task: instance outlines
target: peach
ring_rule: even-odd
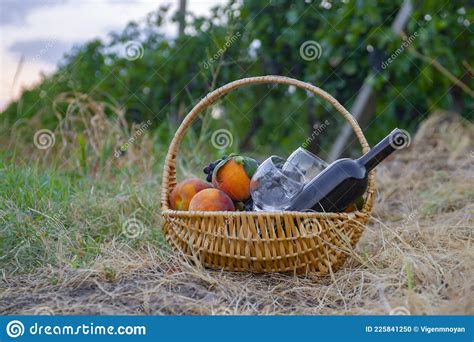
[[[202,211],[235,211],[233,202],[229,196],[224,192],[218,189],[210,188],[209,189],[205,189],[196,194],[192,199],[189,206],[189,210]]]
[[[170,195],[170,207],[174,210],[188,210],[191,200],[195,195],[201,191],[213,187],[208,183],[203,181],[197,178],[192,178],[181,181],[177,184],[173,190]]]
[[[212,182],[213,186],[223,191],[234,201],[246,201],[250,196],[250,180],[258,166],[258,164],[254,159],[236,155],[231,155],[216,166],[213,173]]]

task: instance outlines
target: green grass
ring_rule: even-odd
[[[7,273],[17,273],[30,272],[36,268],[51,265],[67,264],[73,267],[84,267],[92,263],[109,243],[116,241],[128,244],[137,248],[148,243],[160,245],[164,243],[160,228],[159,207],[159,180],[155,178],[146,179],[131,176],[123,172],[113,177],[104,177],[98,180],[84,175],[80,169],[75,172],[61,172],[56,170],[40,168],[34,165],[6,163],[0,161],[0,269]],[[138,237],[128,231],[129,222],[133,222],[139,229]]]

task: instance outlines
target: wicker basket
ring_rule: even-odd
[[[207,267],[232,271],[263,272],[293,272],[298,273],[313,272],[324,274],[335,271],[341,267],[359,239],[371,212],[375,194],[375,176],[373,171],[369,174],[368,189],[362,210],[350,213],[279,212],[225,212],[176,211],[169,208],[169,196],[176,184],[176,157],[179,145],[186,130],[201,111],[232,90],[248,85],[271,83],[290,85],[304,89],[329,102],[351,124],[365,154],[370,148],[357,122],[339,102],[326,92],[310,84],[286,77],[276,76],[264,76],[247,78],[232,82],[210,93],[197,104],[185,118],[175,134],[168,151],[165,162],[162,185],[162,215],[166,239],[175,251],[181,252]]]

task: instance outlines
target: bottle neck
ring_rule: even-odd
[[[368,152],[357,160],[357,162],[365,167],[367,172],[371,171],[375,167],[392,153],[398,149],[405,147],[408,137],[398,128],[394,130],[386,137],[376,145]]]

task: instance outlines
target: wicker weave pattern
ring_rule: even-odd
[[[264,272],[315,272],[323,274],[336,270],[341,267],[360,237],[371,212],[375,194],[375,175],[373,171],[369,174],[368,189],[365,204],[360,212],[350,213],[255,212],[215,212],[175,211],[169,209],[169,196],[176,183],[176,157],[178,148],[186,130],[197,116],[207,107],[232,90],[251,84],[274,83],[292,85],[306,90],[330,102],[336,110],[351,124],[365,154],[370,148],[357,122],[347,110],[335,99],[325,91],[310,84],[286,77],[276,76],[263,76],[244,79],[232,82],[210,93],[197,104],[185,118],[175,134],[168,151],[165,161],[162,186],[162,216],[164,220],[164,233],[169,244],[176,250],[193,257],[207,267],[237,271]]]

